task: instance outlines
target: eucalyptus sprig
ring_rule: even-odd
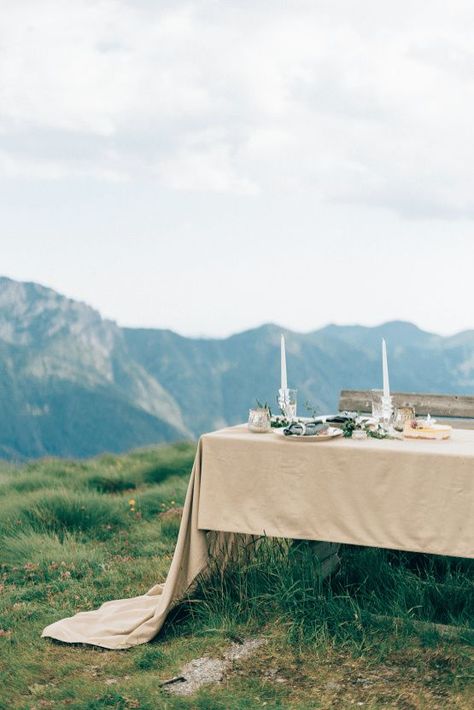
[[[393,438],[395,437],[390,436],[384,429],[379,426],[376,430],[372,430],[366,427],[365,431],[366,429],[367,434],[370,438],[381,439]]]
[[[351,418],[345,422],[342,428],[344,438],[351,438],[355,430],[359,430],[364,431],[369,438],[382,439],[393,438],[378,424],[376,429],[371,428],[367,423],[357,422],[357,418]]]
[[[357,427],[355,419],[348,419],[344,424],[342,428],[344,438],[351,438],[354,431]]]
[[[278,416],[273,416],[271,419],[271,427],[274,428],[283,428],[289,426],[290,422],[285,416],[280,416],[276,415]]]
[[[256,399],[257,408],[260,409],[267,410],[269,413],[270,418],[272,415],[271,409],[267,402],[266,402],[263,404],[261,403],[259,399]]]

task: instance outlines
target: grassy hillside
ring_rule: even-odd
[[[122,652],[59,644],[39,637],[44,625],[77,611],[95,608],[108,599],[141,594],[167,574],[179,523],[177,515],[163,513],[182,504],[194,454],[193,444],[176,444],[119,456],[107,455],[85,461],[46,459],[17,468],[2,464],[0,472],[0,708],[64,708],[96,710],[100,708],[216,708],[343,708],[357,706],[368,708],[470,708],[473,704],[474,656],[469,632],[474,616],[472,561],[344,547],[341,570],[327,583],[320,584],[311,545],[269,540],[227,571],[223,579],[219,570],[176,610],[157,641]],[[183,664],[204,654],[216,655],[236,637],[264,636],[268,641],[249,661],[242,661],[223,685],[209,686],[190,699],[171,697],[159,686],[161,681],[178,674]],[[443,637],[431,622],[459,628],[458,636]]]

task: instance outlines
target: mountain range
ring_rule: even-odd
[[[199,437],[202,432],[246,420],[248,410],[257,400],[275,403],[279,382],[279,351],[281,331],[286,336],[289,385],[298,389],[299,411],[304,414],[304,402],[321,411],[335,411],[341,388],[367,389],[381,385],[380,343],[383,336],[387,341],[392,389],[402,391],[474,394],[474,329],[447,338],[423,331],[410,323],[395,320],[376,327],[330,325],[310,333],[295,333],[270,323],[223,339],[184,337],[170,330],[122,328],[87,305],[65,297],[44,286],[0,277],[0,457],[17,460],[46,456],[86,457],[105,451],[118,452],[154,443]]]

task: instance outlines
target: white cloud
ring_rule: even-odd
[[[229,148],[224,144],[196,148],[192,147],[183,148],[180,152],[168,159],[161,160],[156,171],[160,178],[163,185],[179,190],[189,190],[219,192],[233,192],[237,194],[258,194],[258,187],[249,180],[240,177],[232,167],[232,163]]]
[[[35,178],[88,175],[100,180],[145,177],[177,190],[200,190],[240,194],[308,190],[320,201],[382,206],[408,217],[473,217],[474,213],[472,124],[474,119],[474,53],[468,30],[474,14],[471,3],[412,0],[389,5],[371,0],[361,5],[350,0],[274,2],[259,0],[228,3],[209,0],[158,2],[115,0],[3,0],[0,9],[0,170],[5,175],[23,175]]]
[[[44,159],[38,160],[30,159],[23,155],[14,155],[0,150],[0,175],[8,179],[20,179],[56,181],[72,177],[77,178],[92,178],[96,180],[105,180],[111,182],[121,182],[129,180],[127,174],[114,169],[111,165],[90,164],[80,165],[82,164],[66,165],[62,161]]]

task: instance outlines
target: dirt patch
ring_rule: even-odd
[[[167,692],[177,695],[191,695],[204,685],[220,683],[232,669],[234,662],[249,658],[259,647],[266,643],[266,639],[259,638],[246,640],[241,643],[233,643],[226,649],[221,658],[213,658],[205,656],[191,661],[183,667],[180,674],[174,678],[161,684]]]

